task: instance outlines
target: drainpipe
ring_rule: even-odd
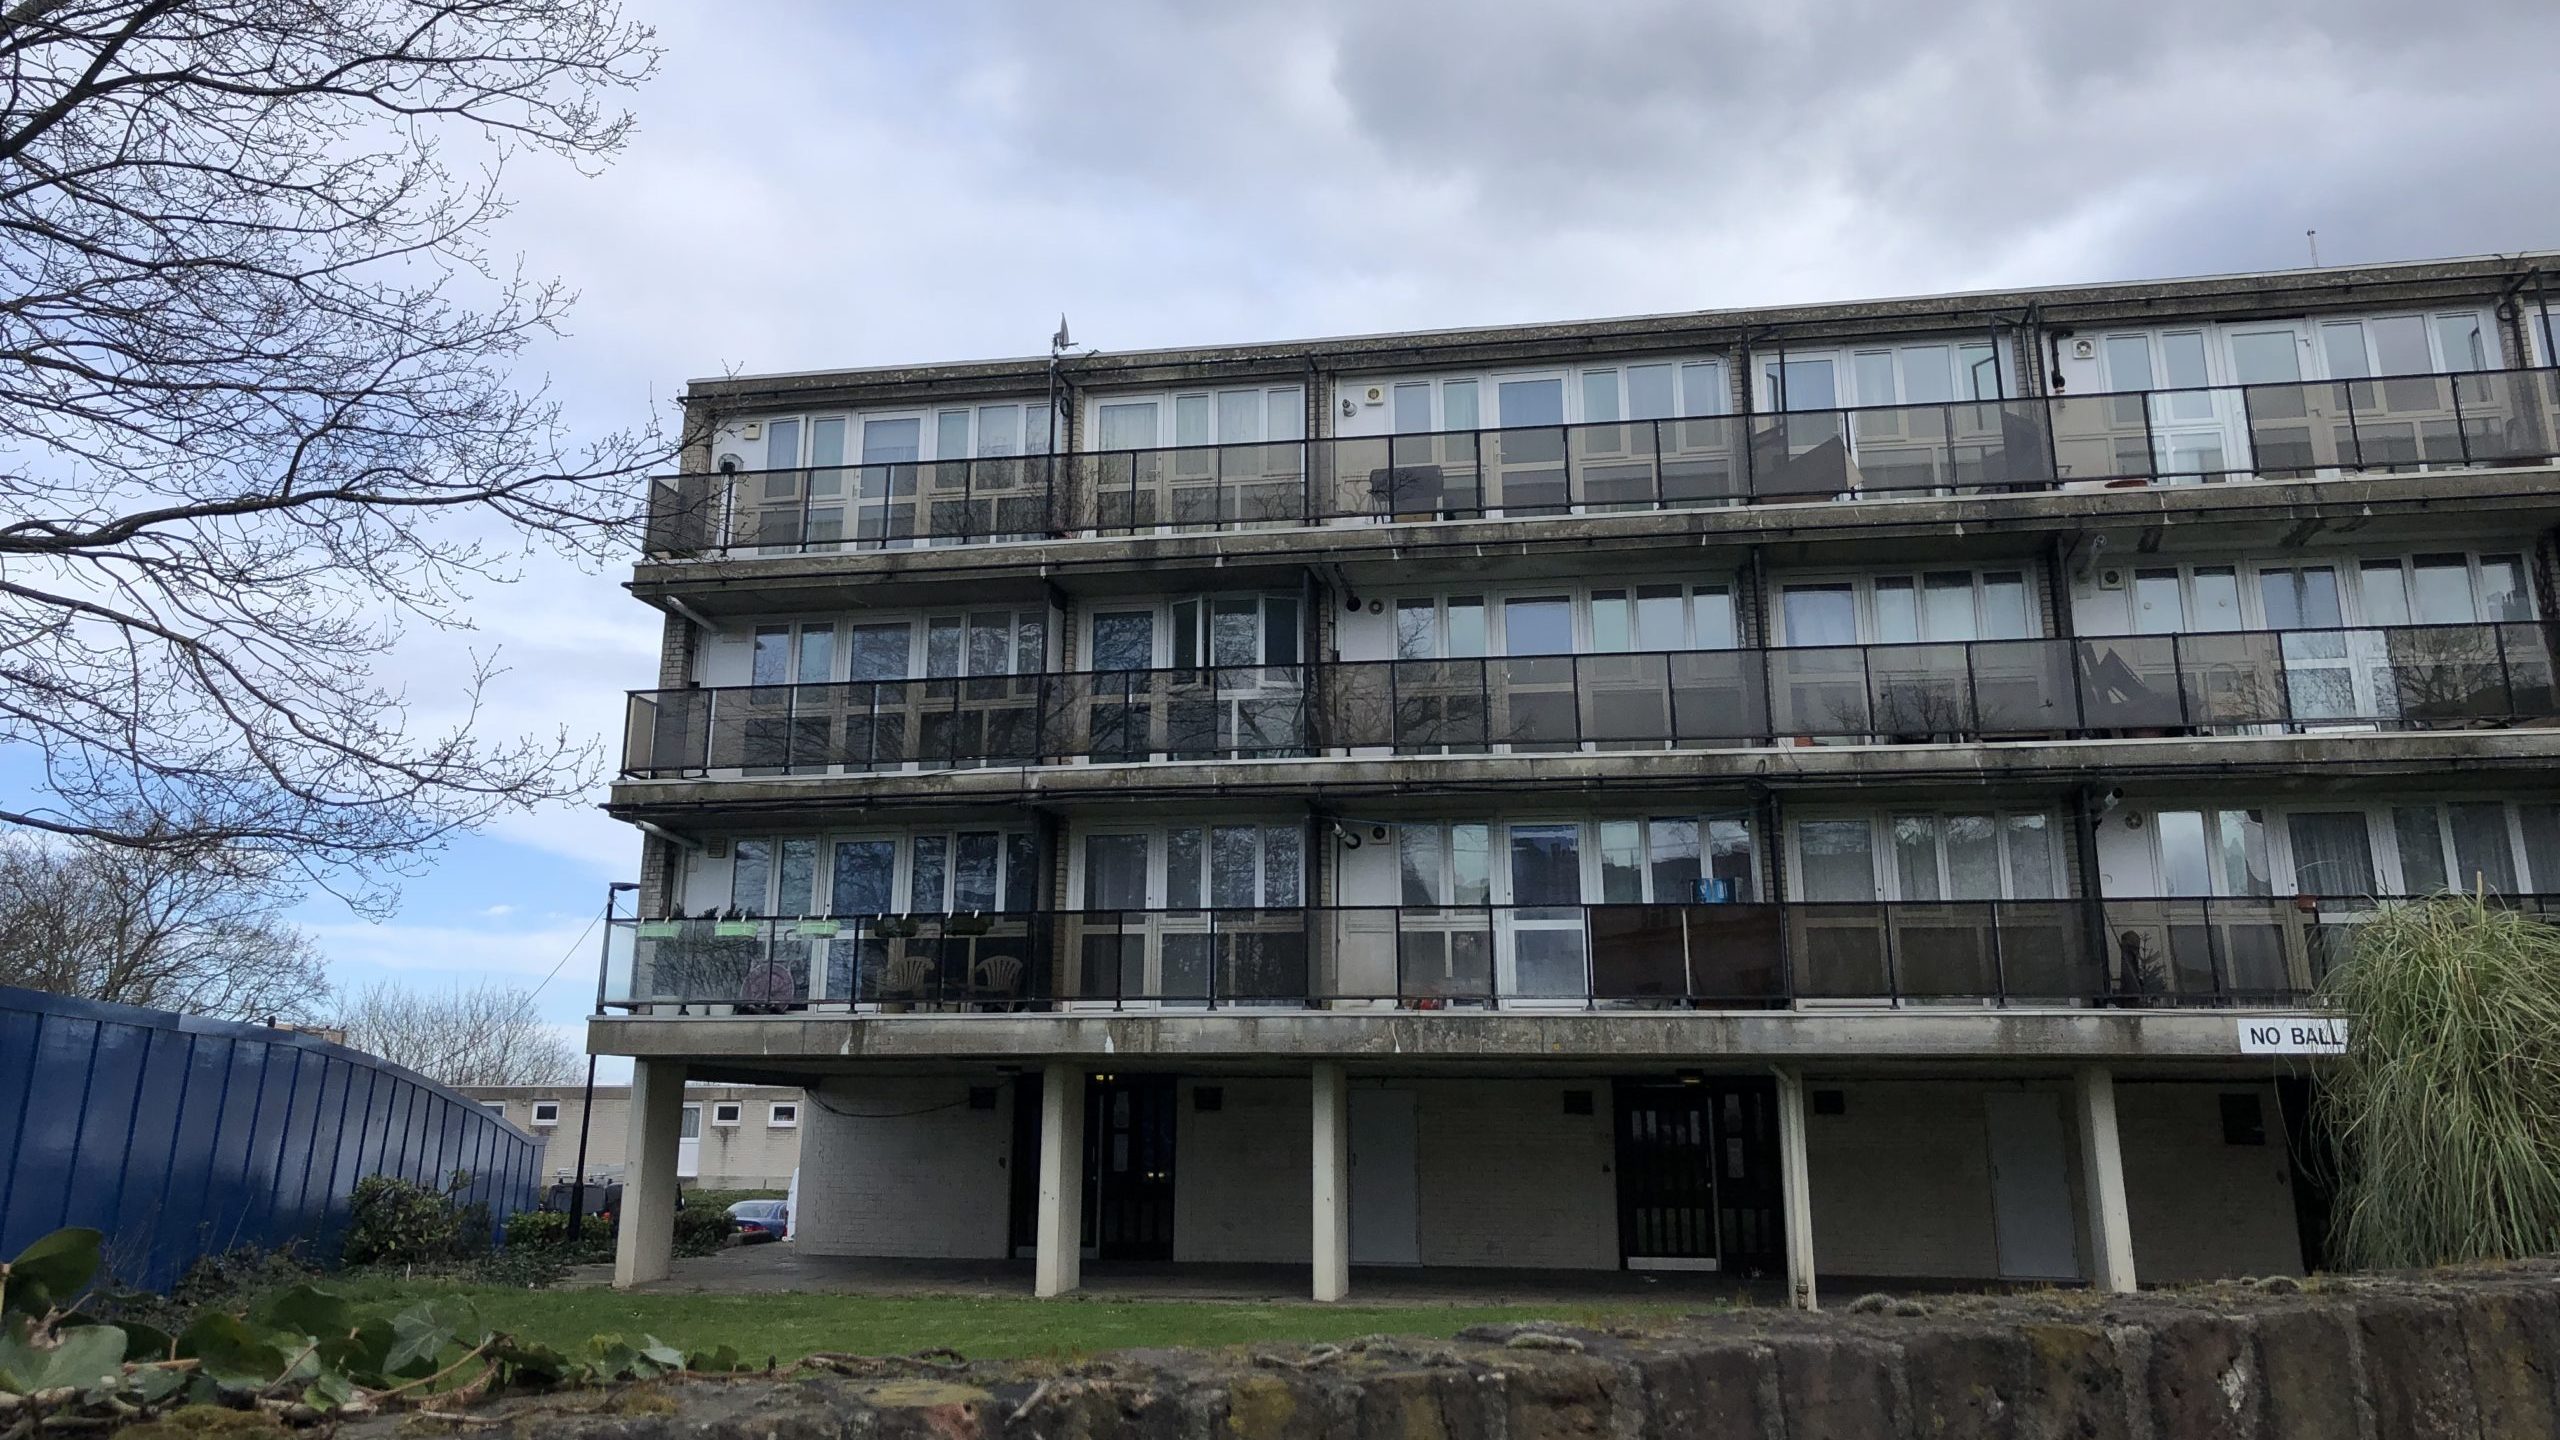
[[[2073,791],[2075,858],[2079,874],[2083,925],[2093,959],[2103,969],[2110,964],[2110,938],[2103,904],[2102,877],[2096,854],[2097,786],[2083,783]]]

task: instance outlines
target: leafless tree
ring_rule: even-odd
[[[384,981],[360,991],[336,1018],[352,1047],[382,1057],[452,1086],[564,1084],[578,1077],[579,1051],[539,1018],[531,993],[490,981],[440,992],[419,992]]]
[[[602,555],[635,523],[635,472],[663,453],[646,431],[578,442],[550,397],[511,374],[527,341],[553,331],[571,297],[485,253],[506,164],[528,156],[584,171],[618,151],[631,120],[606,102],[655,66],[652,38],[605,0],[19,0],[0,9],[0,744],[42,757],[45,794],[0,810],[0,822],[138,847],[263,851],[377,904],[405,863],[455,829],[579,791],[593,770],[592,747],[563,734],[489,742],[471,734],[490,659],[431,724],[373,669],[407,623],[464,627],[468,586],[510,578],[510,558],[536,542]]]
[[[251,854],[116,845],[83,837],[68,840],[19,832],[0,834],[0,983],[108,1002],[161,1008],[236,1020],[317,1020],[330,995],[321,957],[310,941],[281,915],[295,893],[275,880],[276,862]]]

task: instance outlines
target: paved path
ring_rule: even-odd
[[[1029,1298],[1032,1287],[1031,1262],[891,1259],[810,1255],[788,1242],[731,1247],[713,1255],[676,1259],[671,1278],[639,1287],[643,1292],[717,1294],[815,1293]],[[1350,1302],[1383,1305],[1607,1304],[1622,1301],[1693,1299],[1702,1304],[1749,1294],[1760,1303],[1776,1303],[1781,1291],[1773,1281],[1750,1284],[1712,1273],[1356,1268]],[[1083,1266],[1083,1295],[1100,1298],[1308,1303],[1308,1270],[1296,1265],[1087,1263]],[[610,1266],[579,1266],[567,1284],[597,1286],[610,1284]]]

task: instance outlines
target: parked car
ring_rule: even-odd
[[[782,1240],[786,1235],[789,1213],[786,1201],[765,1199],[752,1199],[735,1202],[727,1210],[741,1244]]]

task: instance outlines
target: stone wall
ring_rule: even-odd
[[[821,1377],[680,1389],[670,1415],[609,1413],[643,1408],[564,1399],[516,1403],[511,1433],[521,1440],[765,1440],[774,1436],[934,1437],[938,1440],[1170,1440],[1191,1435],[1241,1440],[1566,1440],[1570,1437],[1678,1440],[1710,1436],[1917,1440],[1927,1437],[2315,1440],[2542,1437],[2560,1433],[2560,1267],[2547,1265],[2456,1275],[2237,1284],[2123,1298],[2062,1291],[2027,1297],[1868,1301],[1818,1316],[1762,1309],[1719,1312],[1659,1330],[1476,1329],[1454,1341],[1370,1339],[1341,1347],[1274,1347],[1248,1352],[1129,1352],[1062,1367],[1054,1363],[846,1362]]]

